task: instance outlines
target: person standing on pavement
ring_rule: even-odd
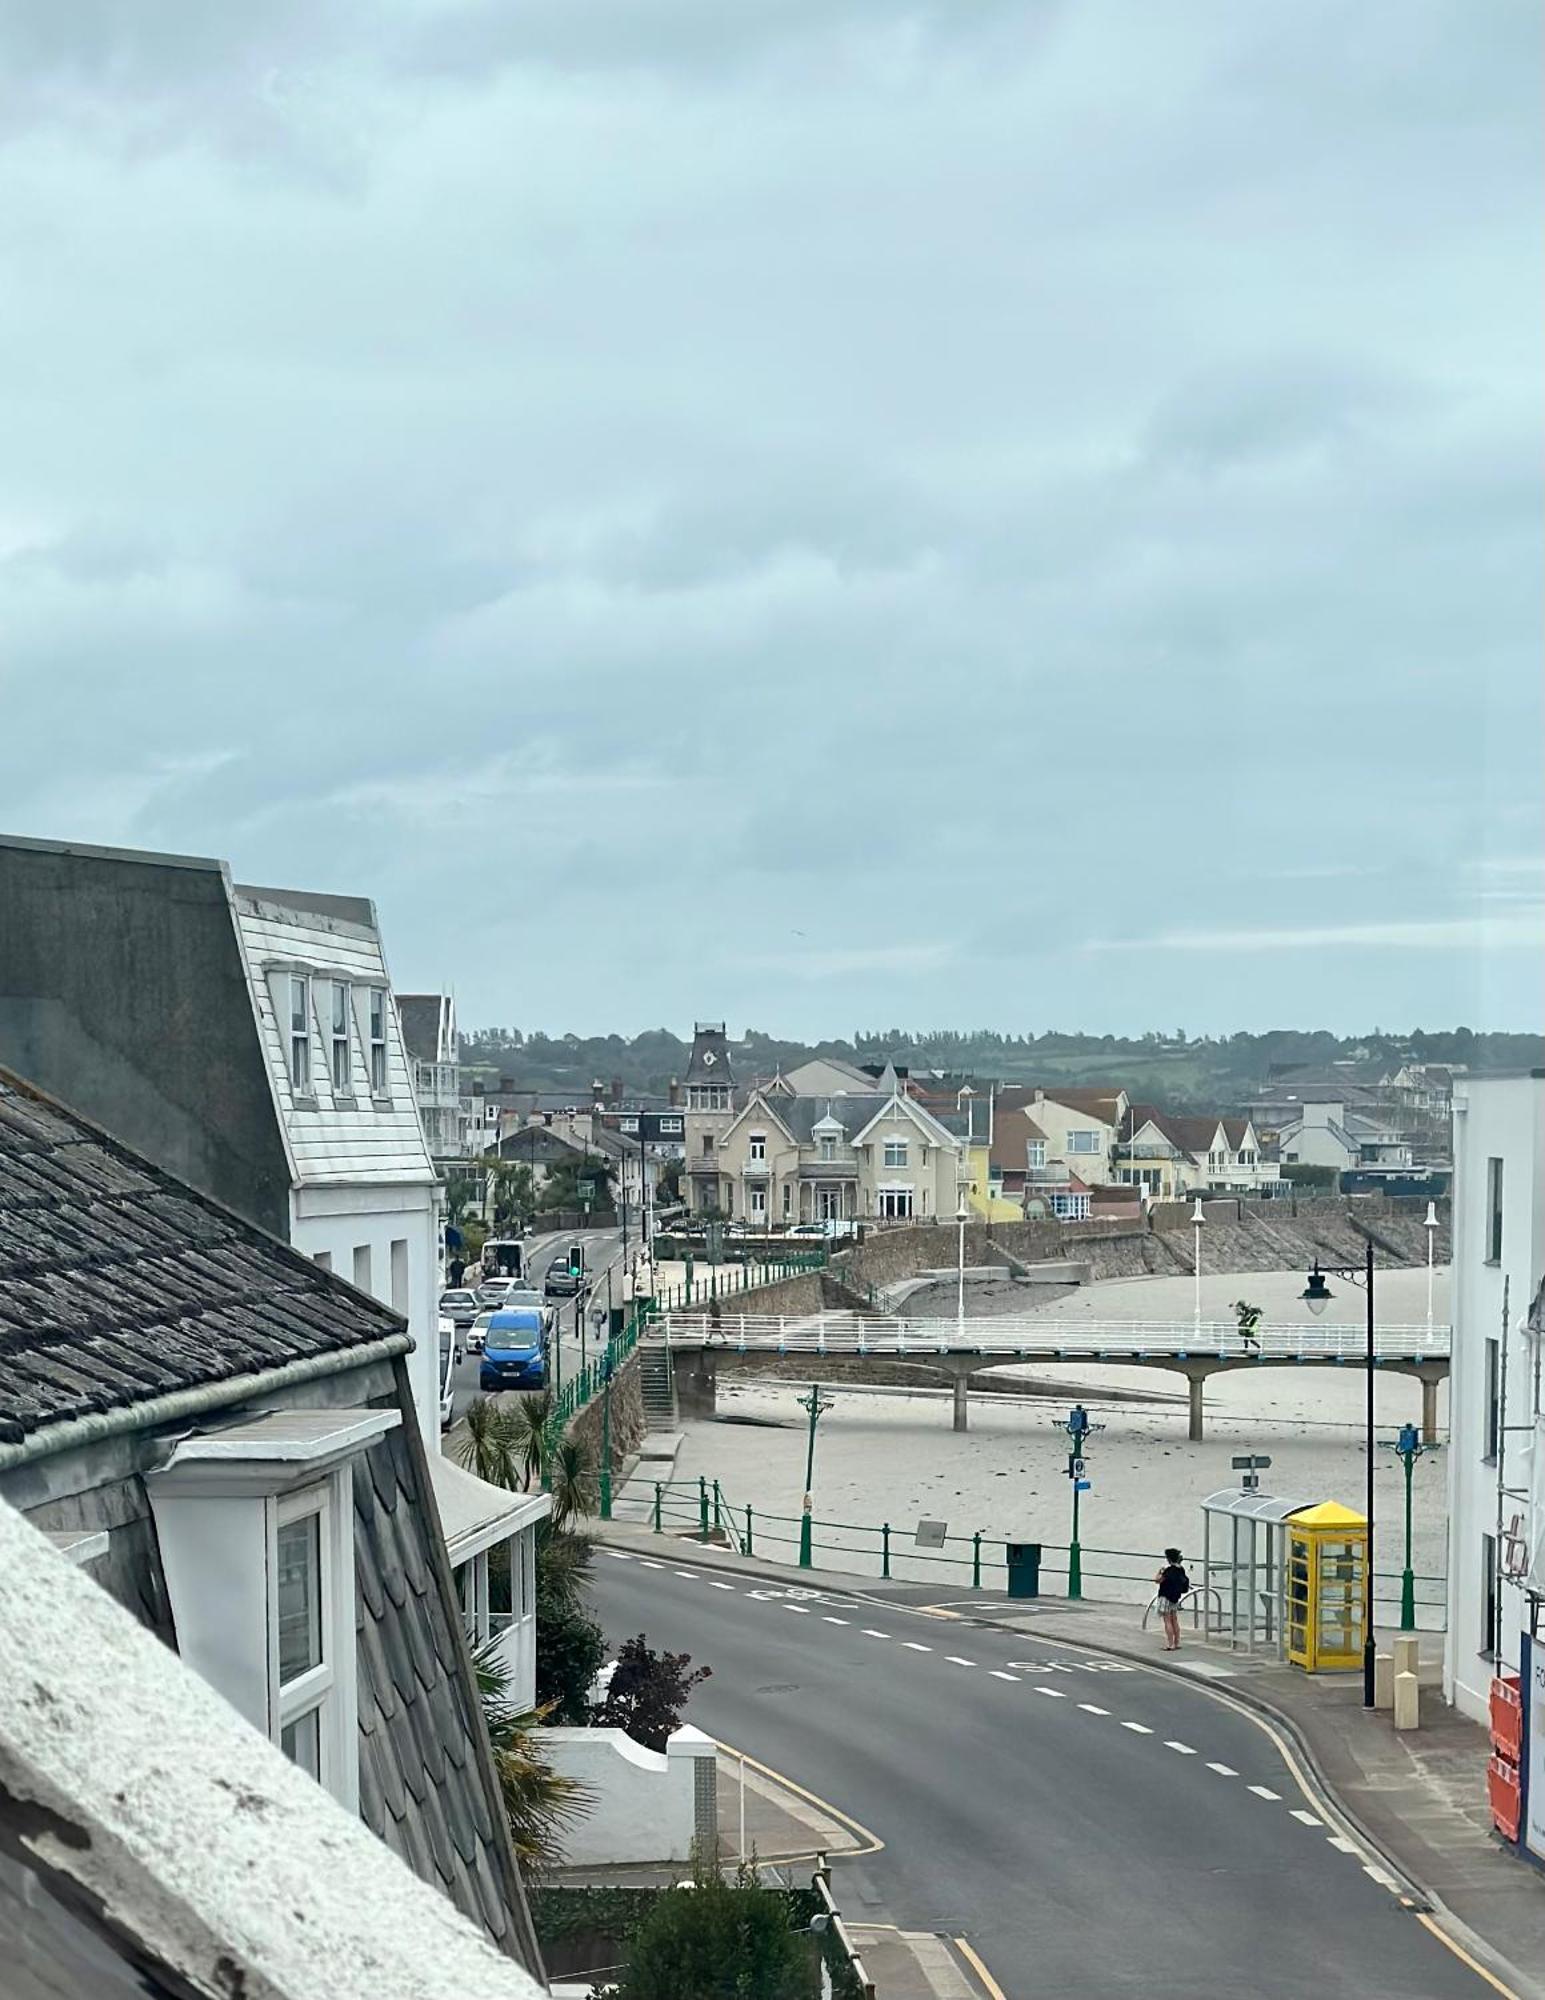
[[[1180,1645],[1179,1612],[1180,1603],[1190,1589],[1189,1578],[1182,1564],[1182,1551],[1172,1547],[1165,1550],[1166,1565],[1155,1576],[1161,1619],[1165,1635],[1164,1651],[1178,1650]]]

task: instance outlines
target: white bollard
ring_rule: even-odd
[[[1415,1678],[1419,1672],[1419,1639],[1415,1633],[1401,1633],[1391,1641],[1395,1674],[1409,1673]]]
[[[1405,1671],[1396,1674],[1394,1678],[1394,1726],[1397,1731],[1413,1730],[1419,1727],[1419,1688],[1415,1672]]]
[[[1394,1663],[1392,1654],[1379,1652],[1375,1654],[1374,1673],[1374,1707],[1376,1711],[1390,1711],[1394,1706]]]

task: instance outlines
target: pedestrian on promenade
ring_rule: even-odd
[[[1246,1353],[1260,1353],[1258,1332],[1262,1317],[1262,1308],[1241,1300],[1235,1302],[1240,1337]]]
[[[1178,1650],[1180,1645],[1179,1604],[1191,1588],[1187,1573],[1182,1565],[1182,1551],[1173,1547],[1165,1549],[1166,1564],[1155,1576],[1161,1619],[1165,1635],[1164,1651]]]

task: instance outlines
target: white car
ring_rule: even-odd
[[[440,1421],[442,1430],[449,1428],[453,1420],[455,1403],[454,1368],[463,1356],[454,1324],[450,1317],[440,1316],[438,1320],[438,1331],[440,1366]]]

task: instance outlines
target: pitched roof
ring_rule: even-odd
[[[1116,1121],[1122,1093],[1119,1088],[1097,1087],[1088,1089],[1057,1086],[1043,1087],[1042,1093],[1046,1100],[1098,1118],[1103,1122],[1113,1125]],[[1029,1102],[1034,1103],[1034,1092]]]
[[[146,1160],[7,1070],[0,1069],[0,1443],[18,1443],[32,1433],[101,1411],[146,1402],[185,1388],[260,1374],[305,1359],[408,1336],[402,1318]]]
[[[1046,1135],[1025,1110],[1016,1107],[999,1111],[995,1119],[989,1161],[991,1166],[1022,1170],[1028,1163],[1028,1145],[1037,1141],[1045,1142]]]
[[[690,1083],[712,1082],[733,1085],[734,1078],[725,1023],[695,1023],[694,1037],[686,1071],[686,1081]]]

